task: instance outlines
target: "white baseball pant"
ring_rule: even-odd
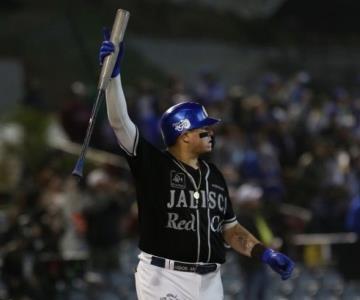
[[[139,300],[221,300],[224,298],[221,277],[220,264],[215,271],[203,275],[192,272],[185,272],[171,269],[174,261],[166,259],[166,268],[159,267],[151,264],[151,255],[143,252],[138,256],[140,260],[135,275],[136,287],[137,295]]]

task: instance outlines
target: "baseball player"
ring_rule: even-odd
[[[235,217],[224,178],[215,165],[199,157],[213,150],[213,125],[217,124],[220,120],[209,117],[204,107],[196,102],[186,102],[170,107],[163,115],[160,122],[162,136],[167,147],[165,151],[159,150],[143,138],[129,116],[120,78],[120,62],[123,52],[123,46],[121,46],[106,94],[107,114],[120,146],[127,160],[134,178],[137,195],[140,237],[139,246],[140,250],[139,261],[135,275],[137,295],[140,300],[195,299],[202,300],[223,299],[223,289],[220,274],[221,264],[225,263],[225,243],[241,254],[260,260],[267,264],[285,280],[289,278],[294,267],[293,261],[283,254],[265,247],[257,239],[238,223]],[[105,30],[104,39],[99,53],[100,63],[108,55],[114,51],[114,46],[109,40],[109,32]]]

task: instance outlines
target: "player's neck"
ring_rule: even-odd
[[[168,150],[168,152],[181,162],[186,164],[194,168],[195,169],[197,169],[199,165],[198,162],[198,155],[185,151],[182,149],[178,147],[169,147]]]

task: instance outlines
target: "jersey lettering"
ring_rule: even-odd
[[[210,209],[214,209],[216,206],[216,196],[215,192],[211,191],[209,193],[209,207]]]
[[[195,215],[191,213],[191,220],[187,220],[181,219],[179,221],[179,214],[175,213],[172,213],[168,212],[168,217],[167,228],[178,230],[193,231],[195,232],[196,231],[195,226]]]
[[[220,216],[216,215],[217,216],[212,217],[210,225],[211,226],[211,230],[214,232],[221,232],[223,227],[223,220],[220,220]]]
[[[219,210],[223,212],[225,215],[225,201],[227,200],[225,200],[223,195],[221,194],[219,194],[218,197],[217,202]]]
[[[178,202],[177,203],[176,207],[186,207],[184,208],[188,207],[186,201],[185,191],[183,190],[181,190]]]
[[[178,199],[176,199],[176,192],[179,190],[170,190],[170,201],[166,204],[168,209],[175,207],[182,207],[186,208],[188,207],[193,209],[197,209],[198,208],[197,204],[197,200],[193,197],[194,191],[188,191],[180,190],[180,194]],[[190,203],[188,206],[185,192],[186,192],[189,194],[190,198]]]
[[[175,190],[170,190],[170,202],[167,203],[167,208],[172,208],[174,206],[175,200]]]
[[[186,191],[184,190],[170,190],[170,201],[166,204],[169,209],[174,207],[181,208],[186,208],[197,209],[199,203],[201,208],[207,208],[206,198],[207,199],[205,190],[200,190],[201,196],[201,204],[194,198],[194,191],[190,190]],[[227,198],[221,193],[217,193],[214,191],[209,191],[209,199],[208,203],[211,210],[217,209],[225,215]]]
[[[203,190],[199,191],[201,192],[201,201],[202,199],[201,207],[204,208],[207,206],[206,202],[207,202],[206,192]]]
[[[194,197],[194,193],[192,192],[191,191],[190,196],[191,200],[190,198],[190,204],[189,208],[196,209],[197,209],[198,205],[197,206],[198,200],[197,201]]]

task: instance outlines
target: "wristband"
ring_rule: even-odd
[[[254,258],[259,259],[257,260],[262,261],[262,257],[264,253],[267,249],[263,244],[259,243],[252,248],[251,253],[251,257]]]

